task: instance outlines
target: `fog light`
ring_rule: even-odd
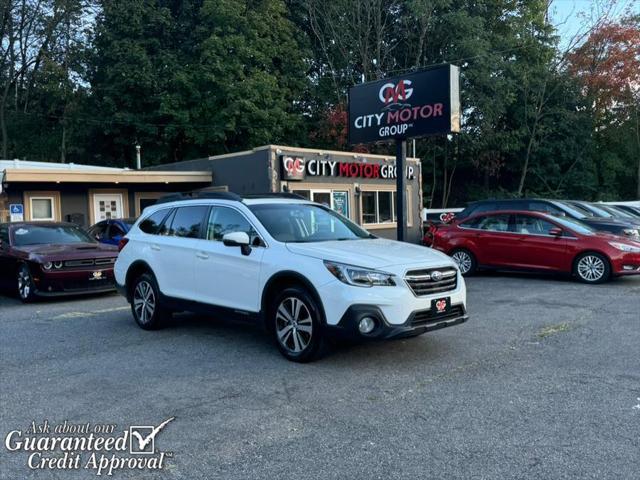
[[[371,317],[363,317],[360,321],[358,326],[360,333],[364,334],[368,334],[372,332],[374,330],[375,326],[375,320]]]

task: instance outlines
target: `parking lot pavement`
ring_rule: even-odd
[[[177,417],[156,437],[157,445],[174,453],[161,472],[118,470],[112,478],[233,479],[332,479],[461,478],[496,479],[519,478],[636,479],[640,466],[640,278],[623,278],[601,286],[588,286],[556,278],[489,274],[468,279],[470,320],[466,324],[413,339],[380,343],[338,346],[322,361],[301,366],[284,360],[259,329],[252,326],[182,314],[163,330],[148,333],[135,326],[124,300],[116,295],[22,305],[15,299],[0,297],[1,409],[0,429],[3,439],[10,430],[27,428],[30,422],[116,423],[123,429],[131,425],[157,425],[166,418]],[[0,478],[93,478],[89,471],[40,471],[27,474],[27,454],[0,447]]]

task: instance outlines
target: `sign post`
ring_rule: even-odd
[[[396,185],[397,194],[396,207],[397,239],[399,241],[405,241],[406,235],[406,220],[405,216],[406,208],[406,199],[405,176],[404,174],[406,161],[406,140],[402,139],[396,139],[396,170],[397,168]]]
[[[396,211],[398,240],[404,240],[406,228],[406,192],[405,188],[406,150],[406,139],[432,135],[460,132],[459,67],[446,64],[440,66],[391,78],[355,85],[349,89],[348,126],[349,144],[358,144],[396,141],[396,168],[397,190]]]

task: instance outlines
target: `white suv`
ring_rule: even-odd
[[[327,207],[287,194],[240,197],[231,193],[210,193],[195,197],[165,198],[147,209],[120,244],[120,253],[115,266],[115,277],[119,290],[128,298],[136,322],[144,329],[158,328],[173,311],[195,311],[256,318],[263,321],[283,355],[291,360],[303,362],[317,358],[328,334],[346,335],[366,339],[382,339],[415,335],[464,322],[467,318],[465,283],[455,264],[448,256],[426,247],[377,238]]]

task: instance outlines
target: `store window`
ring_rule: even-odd
[[[362,201],[362,212],[363,224],[372,224],[391,223],[396,220],[395,209],[396,197],[395,192],[387,191],[363,191],[361,195]]]
[[[30,204],[31,220],[38,221],[55,221],[54,211],[54,207],[55,197],[30,197]]]

